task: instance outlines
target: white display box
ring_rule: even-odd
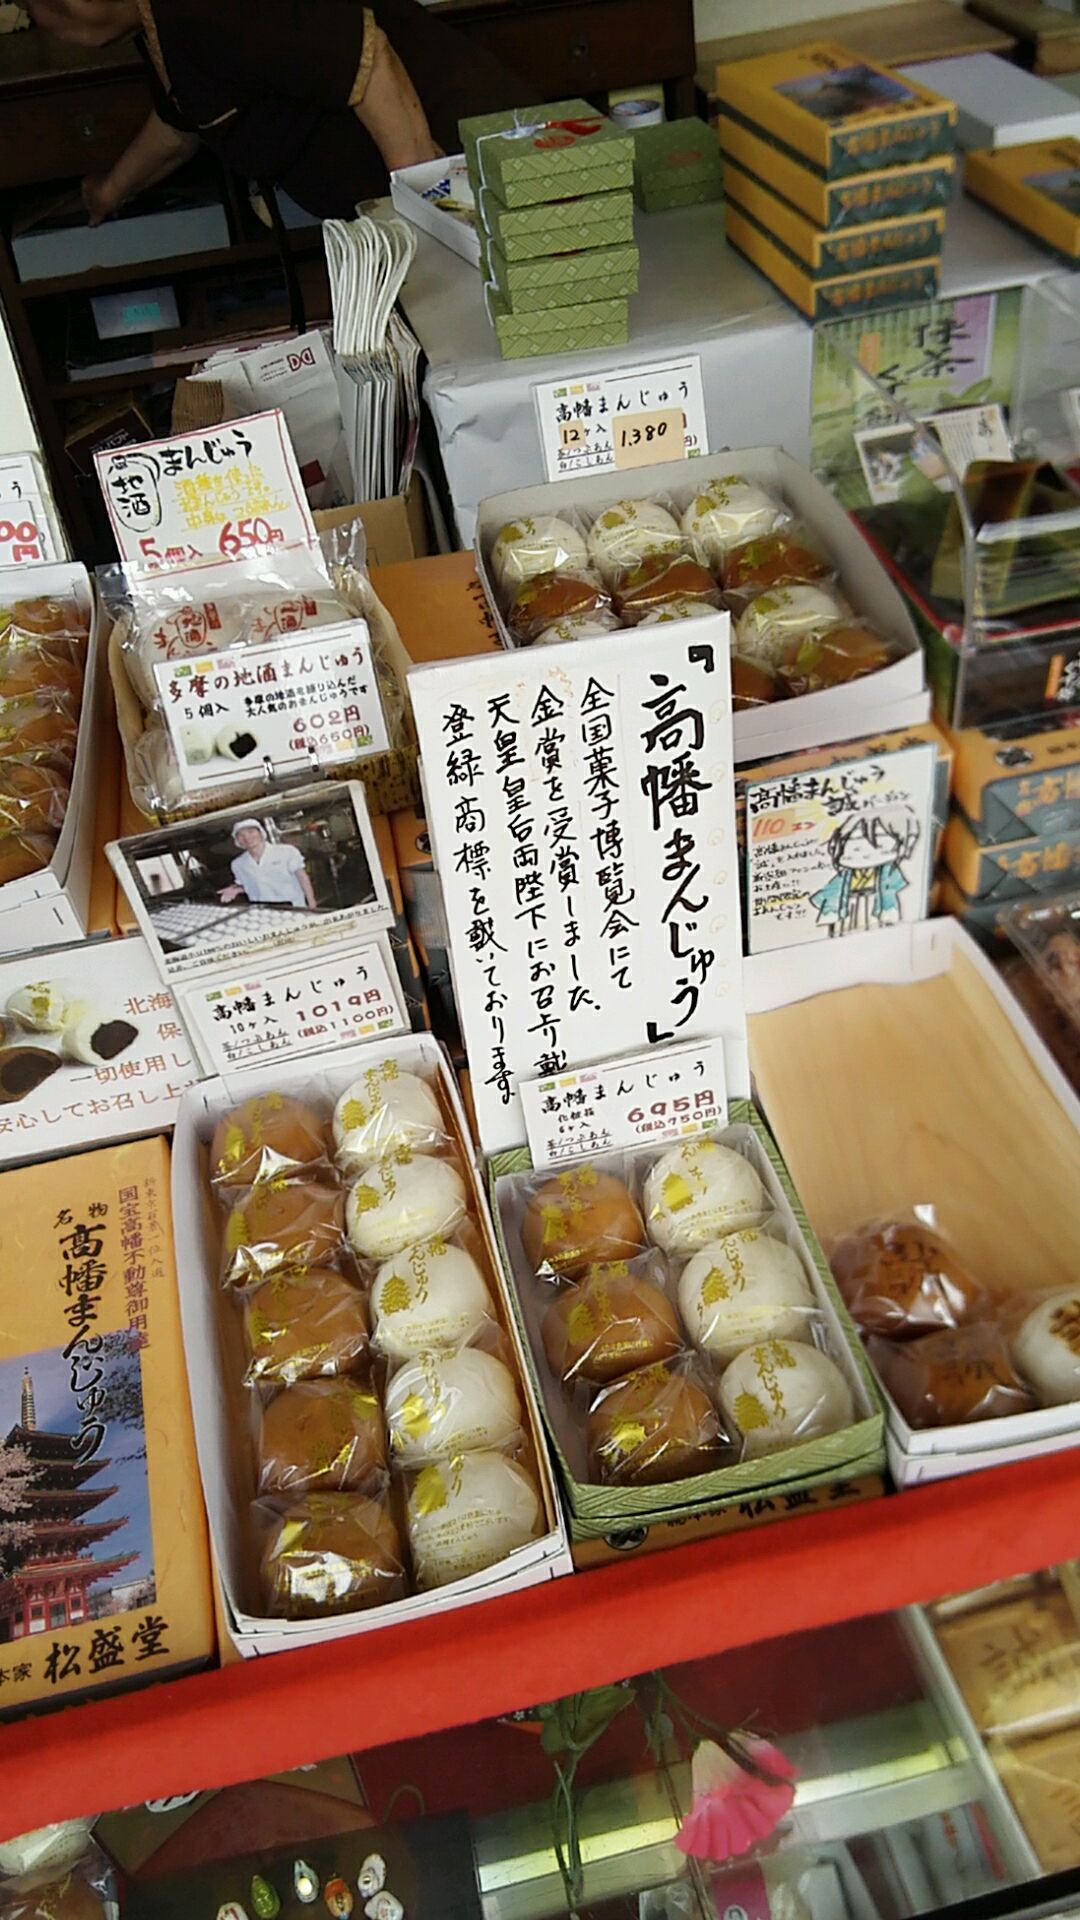
[[[424,231],[479,270],[480,264],[480,240],[476,225],[459,219],[440,208],[428,195],[446,179],[452,166],[464,165],[464,155],[457,155],[392,171],[390,177],[391,200],[396,211],[412,225]]]
[[[186,1094],[178,1115],[172,1152],[172,1187],[182,1321],[201,1478],[230,1637],[242,1655],[252,1656],[364,1634],[535,1585],[571,1569],[569,1548],[552,1483],[526,1367],[494,1245],[493,1231],[459,1094],[445,1051],[432,1036],[422,1034],[371,1042],[320,1058],[206,1081]],[[209,1190],[205,1150],[218,1118],[242,1100],[263,1091],[302,1092],[317,1083],[333,1101],[363,1070],[391,1058],[402,1068],[437,1080],[444,1105],[452,1118],[472,1215],[488,1258],[488,1279],[498,1298],[503,1326],[512,1341],[546,1524],[544,1533],[496,1565],[459,1582],[363,1612],[320,1620],[286,1621],[257,1614],[250,1605],[255,1576],[246,1511],[256,1496],[252,1459],[234,1366],[229,1365],[223,1309],[232,1310],[220,1287],[217,1272],[222,1217]]]
[[[893,643],[899,656],[889,667],[850,684],[734,714],[735,763],[740,764],[920,723],[929,717],[930,697],[925,685],[923,656],[912,620],[900,594],[844,509],[810,471],[778,447],[734,450],[699,458],[521,489],[481,500],[478,510],[476,545],[478,570],[504,646],[514,644],[499,606],[486,558],[501,527],[523,515],[564,514],[577,506],[592,515],[618,500],[670,496],[680,511],[708,479],[736,472],[781,496],[836,563],[841,588],[851,605]]]
[[[86,615],[89,632],[78,739],[69,799],[65,817],[50,864],[39,872],[0,886],[0,955],[78,941],[87,935],[96,814],[95,743],[102,717],[98,608],[85,567],[67,562],[0,570],[0,605],[22,598],[53,594],[74,597]]]
[[[1080,1231],[1080,1101],[990,962],[956,920],[939,919],[747,959],[744,971],[753,1067],[765,1112],[816,1232],[823,1243],[873,1217],[901,1215],[930,1199],[967,1269],[1000,1292],[1030,1290],[1033,1301],[1073,1282]],[[966,1424],[913,1430],[886,1391],[888,1465],[902,1487],[1080,1445],[1080,1401]],[[921,1191],[928,1175],[937,1181],[937,1192]],[[798,1034],[782,1010],[798,1014]],[[905,987],[919,999],[904,1003]]]
[[[988,51],[913,64],[900,69],[901,76],[954,102],[958,110],[957,143],[961,149],[991,149],[1080,137],[1080,108],[1062,87],[1022,69],[1009,60]]]

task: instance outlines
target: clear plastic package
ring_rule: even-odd
[[[0,885],[41,871],[48,866],[54,852],[55,840],[47,834],[10,830],[0,833]]]
[[[872,1222],[836,1241],[828,1251],[833,1274],[850,1313],[862,1333],[898,1341],[914,1340],[940,1330],[954,1330],[987,1307],[987,1293],[964,1266],[955,1251],[931,1223],[932,1209],[920,1208],[909,1218]]]
[[[579,1380],[603,1384],[622,1377],[634,1370],[673,1358],[685,1344],[678,1314],[664,1286],[666,1277],[663,1260],[653,1254],[632,1263],[620,1261],[592,1266],[581,1281],[560,1290],[544,1312],[541,1328],[543,1347],[552,1375],[565,1387]]]
[[[879,671],[890,664],[895,656],[890,643],[870,626],[856,621],[844,621],[837,625],[800,636],[792,643],[776,664],[776,677],[783,695],[796,697],[844,685]]]
[[[248,1360],[244,1384],[272,1388],[292,1386],[302,1381],[355,1373],[365,1366],[369,1350],[369,1310],[366,1295],[352,1278],[332,1268],[313,1267],[302,1273],[283,1271],[274,1273],[246,1295],[243,1304],[243,1321]]]
[[[13,759],[0,761],[0,832],[21,834],[58,832],[63,823],[70,791],[69,782],[65,775],[45,765],[36,765]]]
[[[587,1417],[586,1442],[592,1478],[603,1485],[652,1485],[678,1481],[734,1461],[736,1454],[723,1428],[708,1382],[691,1356],[686,1355],[635,1370],[601,1389],[592,1400]]]
[[[761,660],[745,658],[734,651],[730,657],[733,711],[744,711],[767,705],[784,695],[788,691],[773,665]]]
[[[1010,907],[1001,916],[1002,926],[1074,1027],[1080,1032],[1080,891],[1070,889],[1047,901],[1027,902]]]
[[[610,595],[597,574],[567,569],[534,575],[518,587],[506,605],[506,619],[515,643],[528,646],[560,621],[585,622],[610,611],[611,603]]]
[[[307,1180],[283,1180],[265,1182],[236,1197],[224,1224],[221,1284],[241,1289],[258,1284],[274,1272],[293,1272],[338,1265],[344,1254],[345,1195],[342,1188]]]
[[[726,1366],[744,1349],[767,1340],[810,1340],[821,1317],[801,1258],[782,1236],[777,1223],[775,1230],[752,1228],[730,1232],[710,1242],[690,1258],[678,1276],[677,1293],[680,1317],[693,1344],[716,1365]]]
[[[1031,1410],[1036,1399],[1014,1365],[1005,1329],[992,1319],[982,1319],[905,1343],[873,1337],[868,1343],[868,1353],[884,1385],[910,1427],[920,1429],[986,1420]]]
[[[492,1450],[476,1450],[426,1465],[405,1479],[406,1524],[416,1582],[422,1590],[445,1585],[493,1565],[537,1536],[543,1522],[542,1505],[533,1476],[524,1462]]]
[[[752,598],[734,623],[732,649],[753,660],[776,666],[787,656],[792,643],[810,634],[820,634],[851,619],[850,610],[837,592],[826,586],[798,583],[771,589]]]
[[[40,595],[20,598],[0,605],[0,640],[6,641],[13,634],[36,638],[74,636],[89,637],[84,613],[75,598],[58,595]]]
[[[385,1396],[386,1418],[391,1454],[395,1464],[408,1468],[475,1450],[516,1451],[523,1441],[522,1406],[518,1385],[497,1328],[490,1325],[468,1346],[451,1353],[427,1353],[402,1363],[387,1381]]]
[[[48,690],[67,695],[74,705],[79,705],[82,696],[84,643],[80,637],[54,637],[44,640],[27,638],[10,629],[0,640],[0,701],[19,700]]]
[[[584,524],[576,513],[570,511],[565,515],[537,515],[510,522],[500,529],[491,547],[490,563],[495,583],[505,601],[511,600],[519,587],[539,575],[571,571],[587,571],[589,558]]]
[[[835,569],[805,528],[790,522],[729,549],[724,555],[720,570],[720,581],[726,593],[737,597],[743,604],[758,593],[789,584],[821,582],[835,577]]]
[[[532,1270],[572,1281],[581,1278],[592,1265],[634,1259],[646,1246],[644,1224],[639,1208],[624,1181],[616,1173],[585,1163],[554,1174],[536,1178],[528,1194],[521,1230],[522,1245]]]
[[[693,554],[660,552],[648,555],[622,576],[615,595],[617,610],[626,625],[640,624],[646,616],[674,603],[684,605],[696,602],[715,610],[721,606],[721,595],[711,572]]]
[[[431,1153],[451,1145],[443,1116],[431,1087],[417,1076],[401,1070],[395,1061],[389,1060],[367,1069],[336,1101],[333,1117],[334,1158],[339,1171],[347,1178],[356,1176],[375,1161],[405,1149],[418,1154]]]
[[[381,1402],[369,1380],[353,1377],[307,1380],[285,1387],[257,1409],[258,1493],[293,1499],[313,1493],[339,1492],[376,1493],[385,1485],[388,1465],[387,1442]]]
[[[760,1177],[746,1156],[708,1136],[672,1146],[661,1154],[645,1176],[643,1192],[645,1217],[651,1239],[668,1254],[692,1254],[727,1232],[760,1226],[772,1210]]]
[[[42,761],[70,775],[75,756],[78,730],[78,715],[69,695],[60,690],[44,690],[0,702],[0,764],[9,759],[29,759]]]
[[[1053,1293],[1031,1305],[1015,1332],[1011,1344],[1013,1360],[1043,1406],[1059,1405],[1080,1400],[1080,1285]]]
[[[578,616],[559,619],[535,636],[532,645],[547,645],[560,644],[597,637],[619,629],[620,623],[614,612],[607,608],[599,608],[592,612]]]
[[[367,1609],[405,1597],[409,1587],[400,1533],[387,1498],[324,1493],[310,1495],[283,1508],[262,1504],[253,1509],[256,1528],[263,1533],[262,1584],[268,1615],[289,1619],[314,1619]]]
[[[454,1351],[469,1342],[494,1315],[493,1301],[467,1224],[459,1229],[453,1241],[442,1238],[416,1242],[380,1264],[371,1285],[373,1340],[380,1353],[395,1361]]]
[[[276,1093],[255,1096],[222,1117],[217,1126],[209,1149],[209,1171],[212,1184],[220,1188],[246,1188],[285,1177],[318,1177],[318,1171],[329,1166],[326,1128],[320,1117],[301,1101]]]
[[[692,497],[680,516],[680,530],[712,570],[719,573],[728,552],[736,546],[768,534],[787,516],[784,504],[766,490],[735,473],[707,481]]]
[[[760,1458],[806,1440],[815,1439],[853,1422],[854,1406],[850,1386],[833,1358],[816,1345],[803,1342],[773,1339],[743,1350],[733,1359],[721,1377],[719,1392],[721,1414],[741,1446],[743,1459]]]
[[[344,1220],[349,1241],[356,1258],[373,1263],[387,1260],[415,1243],[451,1234],[466,1216],[466,1190],[460,1173],[450,1156],[416,1153],[404,1147],[364,1168],[347,1189]]]
[[[689,552],[687,537],[681,530],[674,502],[666,495],[651,499],[624,499],[605,507],[593,519],[588,535],[588,559],[610,588],[616,588],[636,567],[656,555],[675,556]]]

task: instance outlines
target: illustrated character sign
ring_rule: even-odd
[[[830,937],[898,924],[902,916],[902,894],[910,883],[904,867],[918,844],[921,828],[912,807],[901,803],[852,814],[840,822],[828,840],[827,853],[835,874],[809,901],[817,910],[819,925],[827,925]]]

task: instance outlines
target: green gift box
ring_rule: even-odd
[[[621,245],[634,240],[634,208],[632,192],[627,188],[589,195],[565,202],[547,203],[512,210],[503,206],[494,193],[482,189],[477,196],[478,222],[482,243],[487,235],[507,262],[539,258],[560,252]]]
[[[627,343],[629,336],[629,314],[627,297],[601,300],[529,313],[514,312],[500,292],[489,293],[490,311],[503,359],[558,354]]]
[[[507,262],[495,247],[487,249],[481,244],[481,262],[486,279],[494,283],[514,314],[542,313],[554,309],[623,298],[638,290],[639,249],[632,244],[519,262]]]
[[[835,1344],[844,1348],[850,1371],[859,1380],[865,1405],[847,1426],[817,1437],[795,1440],[781,1451],[748,1458],[676,1481],[637,1485],[607,1485],[584,1477],[581,1436],[561,1412],[562,1390],[543,1362],[542,1335],[517,1281],[498,1187],[501,1176],[532,1171],[528,1150],[519,1147],[495,1154],[488,1163],[489,1193],[502,1266],[510,1281],[508,1292],[550,1449],[556,1463],[573,1541],[604,1539],[660,1523],[676,1523],[694,1516],[739,1508],[748,1501],[781,1500],[789,1492],[842,1485],[881,1471],[885,1464],[884,1415],[880,1393],[854,1326],[767,1125],[751,1101],[736,1099],[729,1106],[729,1130],[769,1161],[813,1264],[832,1318]]]
[[[633,137],[583,102],[573,101],[462,120],[460,128],[473,188],[489,187],[507,208],[518,208],[584,195],[633,187]]]
[[[722,161],[716,132],[695,117],[639,129],[634,135],[635,154],[634,187],[636,203],[646,211],[657,211],[720,200],[723,193]]]

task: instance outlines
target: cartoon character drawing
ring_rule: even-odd
[[[827,854],[836,872],[826,885],[810,897],[810,904],[818,910],[818,925],[828,924],[829,937],[896,924],[901,920],[901,895],[910,883],[901,864],[910,857],[920,838],[920,824],[913,810],[904,803],[851,815],[836,826],[827,844]]]

